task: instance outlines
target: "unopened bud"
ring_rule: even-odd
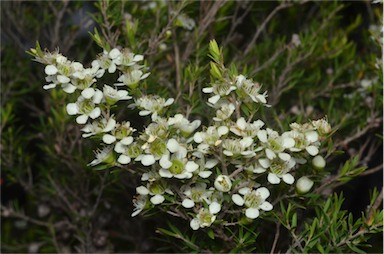
[[[298,193],[303,194],[307,193],[312,187],[314,183],[314,182],[307,177],[305,176],[304,176],[297,180],[296,184],[296,188],[298,192]]]
[[[312,161],[312,166],[313,164],[314,168],[319,169],[323,169],[325,167],[326,163],[326,162],[322,156],[320,155],[318,155],[314,157]]]

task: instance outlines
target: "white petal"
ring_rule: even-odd
[[[133,59],[133,61],[138,62],[138,61],[142,61],[144,59],[143,55],[135,55]]]
[[[239,190],[238,192],[243,195],[250,193],[252,190],[248,187],[244,187],[240,189]]]
[[[245,212],[246,217],[251,218],[249,219],[254,219],[258,217],[259,215],[259,210],[256,208],[250,208],[246,209],[246,214]]]
[[[108,134],[104,134],[106,135],[103,135],[102,139],[104,143],[109,144],[111,144],[115,142],[116,141],[116,137],[112,135]]]
[[[279,184],[281,180],[279,179],[281,178],[277,177],[277,175],[272,173],[269,173],[267,179],[268,179],[268,183],[269,182],[272,184]]]
[[[270,160],[266,158],[262,158],[258,160],[258,161],[262,167],[267,168],[270,166]]]
[[[212,202],[209,206],[209,210],[211,214],[218,214],[216,213],[220,212],[221,208],[221,205],[220,204],[216,202]]]
[[[54,75],[56,74],[58,70],[57,69],[54,65],[47,65],[45,68],[45,73],[48,75]]]
[[[58,82],[63,83],[61,84],[69,83],[70,81],[70,80],[67,76],[61,75],[57,75],[57,78]]]
[[[112,49],[109,53],[109,57],[112,59],[114,59],[120,56],[121,55],[121,51],[120,53],[119,49],[116,48]]]
[[[207,178],[213,173],[210,171],[200,171],[198,175],[202,178]]]
[[[195,133],[193,138],[196,143],[201,143],[203,141],[202,134],[199,132],[197,132]]]
[[[145,110],[143,110],[139,112],[140,117],[141,116],[145,116],[151,114],[151,111]]]
[[[200,227],[200,223],[198,219],[197,218],[193,218],[195,219],[192,219],[190,223],[190,227],[194,230],[198,230]]]
[[[242,117],[238,119],[236,123],[238,127],[242,130],[243,130],[245,129],[247,124],[244,118]]]
[[[126,149],[126,148],[121,142],[117,142],[115,146],[114,151],[118,153],[124,153]]]
[[[174,101],[174,99],[172,98],[171,98],[167,99],[167,100],[164,104],[164,106],[168,106],[172,104]]]
[[[129,136],[130,137],[124,137],[123,140],[122,138],[120,142],[124,145],[130,145],[133,141],[133,137]]]
[[[266,150],[265,148],[266,156],[269,158],[267,159],[273,160],[276,156],[276,154],[271,150],[267,148]]]
[[[112,118],[109,118],[109,119],[106,126],[102,131],[103,132],[108,132],[112,130],[112,128],[113,130],[116,124],[116,120]]]
[[[144,166],[148,166],[151,165],[155,163],[155,159],[153,155],[143,155],[142,160],[141,158],[141,162]]]
[[[305,135],[306,139],[310,142],[312,143],[318,141],[318,133],[315,131],[308,131],[310,132],[306,132]]]
[[[219,136],[221,136],[225,135],[229,132],[229,128],[226,126],[220,126],[217,131],[218,131]]]
[[[266,201],[260,205],[260,208],[265,211],[271,211],[273,208],[272,204],[270,204],[270,203]]]
[[[214,96],[209,98],[208,101],[208,102],[212,104],[216,104],[219,99],[220,99],[220,95],[216,95]]]
[[[279,153],[278,155],[281,160],[285,161],[289,161],[291,158],[291,156],[287,153]]]
[[[288,174],[284,174],[282,177],[283,181],[288,184],[293,184],[295,180],[293,176],[291,174],[287,173]]]
[[[71,83],[66,83],[68,84],[63,84],[62,87],[63,91],[70,94],[72,93],[77,89],[76,86],[72,85]]]
[[[294,147],[295,143],[294,139],[292,138],[286,137],[285,139],[284,137],[282,143],[283,147],[287,148],[291,148]]]
[[[170,139],[169,141],[168,139],[167,146],[168,150],[173,153],[177,152],[180,148],[179,143],[174,139]]]
[[[87,122],[88,118],[88,116],[86,115],[81,115],[76,118],[76,122],[79,124],[85,124]]]
[[[186,208],[190,208],[194,207],[195,204],[193,200],[189,199],[184,199],[182,203],[182,206]]]
[[[212,93],[213,91],[213,87],[207,87],[202,89],[203,93]]]
[[[95,90],[92,88],[88,88],[84,89],[81,93],[81,94],[85,99],[89,99],[95,94]]]
[[[162,168],[167,169],[171,167],[172,166],[172,162],[170,162],[168,153],[167,155],[163,155],[160,160],[159,163]]]
[[[79,112],[79,108],[77,104],[75,103],[69,103],[68,105],[67,103],[66,109],[68,114],[71,115],[75,115]]]
[[[310,155],[314,156],[318,154],[319,152],[318,148],[315,146],[308,146],[307,148],[306,146],[306,150]]]
[[[51,89],[56,87],[56,84],[52,83],[48,85],[44,85],[43,88],[44,89],[46,90]]]
[[[97,107],[93,109],[89,115],[89,117],[92,117],[90,118],[95,119],[101,115],[101,111],[99,107]]]
[[[192,172],[196,171],[199,167],[199,165],[192,161],[188,161],[185,166],[185,168],[188,172]]]
[[[264,200],[270,196],[270,194],[269,190],[265,187],[261,187],[256,190],[256,194],[261,196]]]
[[[257,136],[260,141],[264,143],[266,143],[268,141],[267,136],[267,132],[265,130],[261,130],[257,132]]]
[[[214,159],[210,159],[212,160],[209,160],[206,162],[204,167],[208,169],[210,169],[217,165],[218,164],[218,160]]]
[[[96,88],[95,93],[93,96],[93,100],[92,98],[93,103],[98,104],[102,101],[103,97],[103,92],[101,90],[97,89]]]
[[[150,199],[151,202],[156,205],[157,204],[158,204],[162,203],[165,199],[162,195],[158,194],[154,196]]]
[[[173,176],[173,175],[169,170],[161,168],[159,171],[160,176],[166,178],[172,178]]]
[[[244,204],[244,200],[239,194],[235,194],[233,195],[232,196],[232,200],[235,204],[239,206],[243,206]]]
[[[127,164],[131,162],[131,158],[130,157],[123,154],[121,154],[118,159],[118,162],[121,164]]]
[[[108,69],[109,74],[110,73],[114,73],[116,70],[116,66],[113,62]]]
[[[136,188],[136,192],[142,195],[147,195],[149,194],[149,190],[144,186],[140,186]]]

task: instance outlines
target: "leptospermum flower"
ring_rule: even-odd
[[[186,208],[191,208],[195,206],[195,203],[200,203],[204,202],[209,203],[209,198],[212,194],[213,190],[212,188],[208,189],[207,188],[207,184],[200,182],[199,182],[193,187],[186,187],[185,191],[183,193],[185,194],[186,198],[184,198],[182,202],[182,206]]]
[[[99,90],[95,90],[91,88],[83,90],[82,95],[78,97],[78,99],[76,103],[69,103],[66,108],[69,115],[77,115],[77,114],[81,115],[76,118],[76,122],[79,124],[84,124],[87,122],[88,118],[94,119],[98,118],[101,114],[101,109],[95,105],[100,103],[102,98],[103,98],[102,92]]]
[[[200,228],[209,227],[216,219],[216,215],[221,209],[221,208],[220,204],[216,202],[212,202],[209,206],[209,209],[203,208],[201,208],[199,212],[195,218],[191,220],[190,225],[193,230],[196,230]]]
[[[142,109],[139,113],[140,116],[144,116],[152,114],[152,119],[154,122],[157,118],[159,114],[161,114],[164,108],[170,105],[174,102],[174,98],[170,98],[166,100],[156,95],[148,95],[137,99],[135,104],[138,108]]]
[[[85,133],[82,134],[83,139],[91,136],[94,135],[102,133],[106,133],[111,131],[115,128],[116,124],[116,120],[115,120],[112,115],[108,120],[105,118],[101,118],[100,120],[96,120],[91,123],[86,124],[81,130]]]
[[[265,211],[269,211],[273,209],[273,205],[265,200],[271,195],[268,189],[264,187],[261,187],[255,190],[246,187],[240,189],[239,192],[242,195],[236,194],[232,194],[232,200],[236,205],[241,206],[245,206],[246,208],[245,213],[246,217],[251,218],[249,219],[254,219],[258,217],[260,213],[260,209]]]
[[[257,136],[261,143],[261,144],[265,149],[265,153],[268,159],[272,160],[278,156],[281,160],[285,161],[289,161],[292,157],[287,153],[283,151],[288,148],[292,148],[295,144],[295,140],[292,138],[288,136],[283,137],[281,136],[275,131],[269,128],[265,129],[267,130],[261,130],[257,132]]]
[[[121,100],[128,100],[132,98],[132,97],[128,95],[128,91],[126,90],[119,90],[115,89],[110,86],[106,85],[104,85],[103,92],[104,98],[108,105],[113,105],[117,102]]]
[[[171,126],[172,126],[180,130],[182,135],[187,136],[188,136],[192,133],[200,126],[201,122],[200,120],[195,120],[192,122],[191,122],[181,114],[177,114],[173,117],[170,117],[168,120],[168,125]]]
[[[282,160],[278,158],[276,158],[271,161],[267,160],[259,160],[259,162],[263,162],[264,166],[268,166],[269,171],[270,171],[267,177],[268,181],[272,184],[279,184],[281,180],[279,179],[283,179],[284,182],[288,184],[292,184],[295,180],[293,176],[289,173],[291,170],[296,164],[295,160],[292,157],[290,160],[286,161]]]
[[[159,162],[161,168],[158,173],[163,177],[168,178],[176,177],[174,178],[182,179],[191,178],[193,174],[192,173],[198,169],[200,166],[193,161],[190,161],[186,158],[187,154],[187,150],[182,146],[174,139],[170,139],[167,144],[167,148],[171,154],[168,153],[162,156]]]
[[[267,91],[262,94],[259,93],[261,88],[261,87],[258,82],[254,82],[251,80],[247,79],[242,75],[240,75],[236,77],[236,86],[240,93],[244,93],[249,96],[253,102],[264,104],[266,105],[267,101],[266,99],[267,95]]]
[[[211,106],[216,104],[220,99],[221,98],[229,95],[232,91],[236,90],[236,86],[235,86],[228,82],[224,81],[220,82],[214,83],[213,82],[212,87],[207,87],[202,89],[203,92],[206,93],[211,93],[215,94],[215,95],[209,98],[208,101],[211,105]]]
[[[219,175],[215,180],[214,185],[217,190],[223,192],[228,192],[230,191],[232,187],[232,183],[229,177],[230,176],[224,175]]]

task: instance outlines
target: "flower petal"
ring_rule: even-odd
[[[102,139],[104,143],[109,144],[111,144],[115,142],[116,141],[116,137],[110,134],[107,134],[103,135]]]
[[[272,204],[266,201],[259,206],[262,210],[267,211],[271,211],[273,208]]]
[[[121,154],[118,159],[117,161],[121,164],[129,164],[131,162],[131,158],[130,157],[123,154]]]
[[[235,204],[239,206],[243,206],[244,204],[244,199],[238,194],[233,194],[232,196],[232,200]]]
[[[319,153],[319,149],[315,146],[308,146],[307,148],[306,146],[306,150],[310,155],[314,156],[318,154]]]
[[[45,73],[48,75],[55,75],[58,71],[58,69],[53,65],[47,65],[45,68]]]
[[[81,93],[81,94],[85,99],[89,99],[95,94],[95,90],[92,88],[88,88],[84,89]]]
[[[246,217],[251,218],[249,219],[254,219],[258,217],[259,215],[259,210],[256,208],[250,208],[246,209],[246,214],[245,212]]]
[[[272,173],[269,173],[267,179],[268,179],[268,183],[269,182],[272,184],[279,184],[281,180],[279,179],[281,178],[277,177],[277,175]]]
[[[200,227],[200,222],[197,218],[193,218],[195,219],[192,219],[190,223],[190,227],[194,230],[198,230]]]
[[[192,161],[188,161],[185,166],[185,168],[188,172],[192,172],[196,171],[199,167],[199,165]]]
[[[140,186],[136,188],[136,192],[142,195],[147,195],[149,194],[149,190],[144,186]]]
[[[186,208],[190,208],[194,207],[195,204],[193,200],[189,199],[184,199],[182,203],[182,206]]]
[[[153,155],[143,155],[142,160],[141,158],[141,162],[144,166],[148,166],[151,165],[155,163],[155,159]]]
[[[209,206],[209,210],[211,214],[218,214],[216,213],[220,212],[221,208],[221,205],[217,202],[212,202]]]
[[[293,176],[291,174],[287,173],[288,174],[284,174],[282,177],[283,181],[288,184],[293,184],[295,180]]]
[[[269,190],[265,187],[261,187],[256,190],[256,194],[260,195],[263,200],[264,198],[264,200],[270,196],[270,194]]]
[[[79,108],[77,104],[75,103],[69,103],[68,105],[67,103],[66,109],[68,114],[71,115],[75,115],[79,112]]]
[[[81,115],[76,118],[76,122],[79,124],[85,124],[87,122],[88,118],[88,116],[84,114],[85,115]]]
[[[151,202],[156,205],[162,203],[165,199],[162,195],[158,194],[154,196],[150,199]]]
[[[169,141],[168,139],[167,146],[168,150],[173,153],[176,153],[180,148],[179,143],[174,139],[170,139]]]

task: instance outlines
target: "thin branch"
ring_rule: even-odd
[[[279,238],[280,232],[280,228],[281,224],[280,223],[276,223],[276,231],[272,247],[270,253],[272,253],[270,254],[275,253],[275,249]]]

